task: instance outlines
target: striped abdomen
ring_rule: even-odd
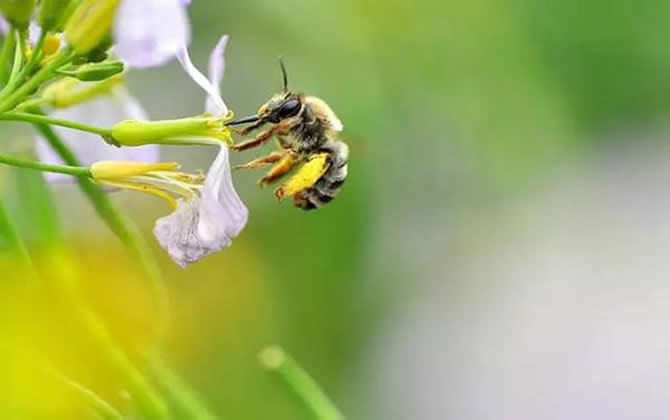
[[[348,146],[344,143],[338,140],[330,140],[322,146],[319,151],[329,153],[330,159],[330,163],[329,167],[326,171],[313,186],[302,191],[294,195],[294,204],[298,207],[304,210],[310,210],[320,208],[335,198],[339,192],[347,176]]]

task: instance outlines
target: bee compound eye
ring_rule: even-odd
[[[277,115],[281,118],[286,118],[291,117],[296,115],[300,109],[301,104],[298,99],[290,99],[282,104],[277,111]]]

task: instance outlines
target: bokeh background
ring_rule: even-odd
[[[128,192],[114,195],[150,240],[169,285],[173,324],[164,354],[217,414],[230,419],[309,419],[309,414],[277,380],[258,367],[257,352],[269,343],[284,346],[316,379],[351,419],[662,419],[670,417],[670,275],[670,145],[670,3],[666,1],[456,1],[344,0],[335,2],[194,0],[192,10],[194,61],[204,69],[209,51],[222,33],[230,34],[223,94],[238,116],[248,115],[280,87],[279,54],[287,61],[290,88],[325,98],[345,124],[344,138],[351,146],[350,176],[340,196],[323,210],[306,213],[275,201],[270,192],[255,186],[260,173],[236,173],[236,187],[251,211],[248,227],[230,248],[182,270],[171,263],[150,237],[153,221],[168,211],[161,202]],[[54,190],[65,232],[85,276],[89,297],[120,337],[131,343],[142,342],[153,324],[135,266],[74,186],[60,186]],[[154,119],[191,115],[202,109],[203,93],[173,63],[165,68],[131,73],[128,85]],[[4,189],[35,253],[41,248],[33,219],[20,210],[21,189],[7,181]],[[207,168],[213,157],[208,149],[165,148],[165,156],[193,169]],[[262,152],[251,150],[233,158],[240,162]],[[4,171],[6,181],[26,172]]]

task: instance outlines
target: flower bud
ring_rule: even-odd
[[[70,0],[41,0],[40,8],[38,16],[38,21],[43,30],[57,30],[64,14],[68,11]]]
[[[68,21],[65,30],[66,38],[68,42],[75,50],[79,54],[84,55],[93,50],[108,39],[110,31],[120,0],[82,0]]]
[[[100,161],[92,164],[90,167],[91,176],[95,179],[114,179],[125,178],[133,176],[142,175],[152,171],[173,171],[179,168],[180,165],[176,162],[165,162],[151,163],[131,161]]]
[[[0,0],[0,10],[7,20],[20,29],[27,29],[35,4],[35,0]]]
[[[147,144],[173,144],[177,145],[196,144],[218,144],[222,141],[232,146],[232,140],[229,129],[224,123],[229,120],[229,116],[225,117],[196,117],[171,120],[155,121],[126,120],[118,123],[112,128],[110,142],[125,146],[139,146]]]
[[[121,74],[114,76],[97,83],[85,83],[73,78],[64,78],[48,86],[42,93],[42,98],[47,100],[50,105],[56,108],[64,108],[88,101],[98,96],[110,93],[115,87],[124,82],[124,76]]]
[[[83,81],[102,81],[123,72],[124,68],[124,64],[119,61],[105,61],[107,62],[85,64],[74,70],[59,70],[58,73],[67,76]]]

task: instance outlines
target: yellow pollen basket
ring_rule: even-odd
[[[324,153],[314,155],[284,184],[275,191],[275,196],[280,200],[288,196],[292,196],[301,191],[314,185],[319,179],[325,173],[329,166],[328,158],[328,154]]]

